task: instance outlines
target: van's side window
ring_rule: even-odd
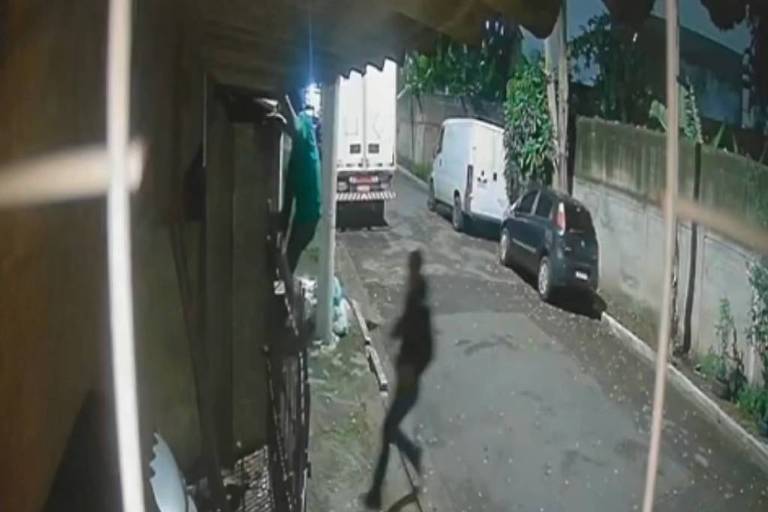
[[[531,213],[532,208],[534,203],[534,201],[538,192],[536,191],[532,191],[525,195],[520,202],[518,207],[516,211],[519,213],[527,214]]]
[[[441,128],[440,137],[439,135],[438,145],[436,150],[436,154],[441,154],[445,135],[445,128]]]
[[[552,210],[553,202],[549,196],[542,194],[539,199],[536,209],[535,215],[544,218],[549,218]]]

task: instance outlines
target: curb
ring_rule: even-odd
[[[429,187],[425,181],[414,174],[409,170],[405,167],[399,164],[398,163],[397,168],[400,173],[405,176],[420,188],[424,190],[424,191],[428,191]]]
[[[714,422],[723,433],[734,437],[739,444],[750,454],[750,458],[768,474],[768,445],[762,442],[750,433],[722,409],[713,399],[708,396],[680,371],[674,365],[667,363],[668,381],[679,391],[699,408],[709,420]],[[603,312],[601,319],[622,342],[635,353],[653,365],[656,361],[656,352],[636,335],[609,314]]]

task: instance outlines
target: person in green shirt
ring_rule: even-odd
[[[287,169],[282,216],[284,229],[287,230],[292,208],[295,212],[287,245],[286,254],[290,270],[294,272],[301,255],[314,237],[317,225],[321,216],[320,158],[313,120],[305,108],[297,115],[289,97],[285,97],[289,116],[285,127],[292,140],[292,146]]]

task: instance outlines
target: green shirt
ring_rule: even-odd
[[[297,119],[288,166],[286,184],[286,208],[290,208],[292,201],[295,197],[295,206],[294,223],[300,224],[317,222],[321,215],[320,172],[319,154],[312,118],[307,113],[300,113]]]

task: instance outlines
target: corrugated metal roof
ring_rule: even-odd
[[[324,83],[340,74],[345,76],[351,69],[362,69],[369,63],[380,66],[387,57],[400,62],[408,50],[433,50],[436,39],[442,34],[470,44],[479,42],[485,21],[499,15],[518,23],[540,37],[549,35],[558,13],[559,0],[229,0],[203,0],[203,55],[214,77],[221,82],[266,91],[274,91],[306,83],[311,79]]]

